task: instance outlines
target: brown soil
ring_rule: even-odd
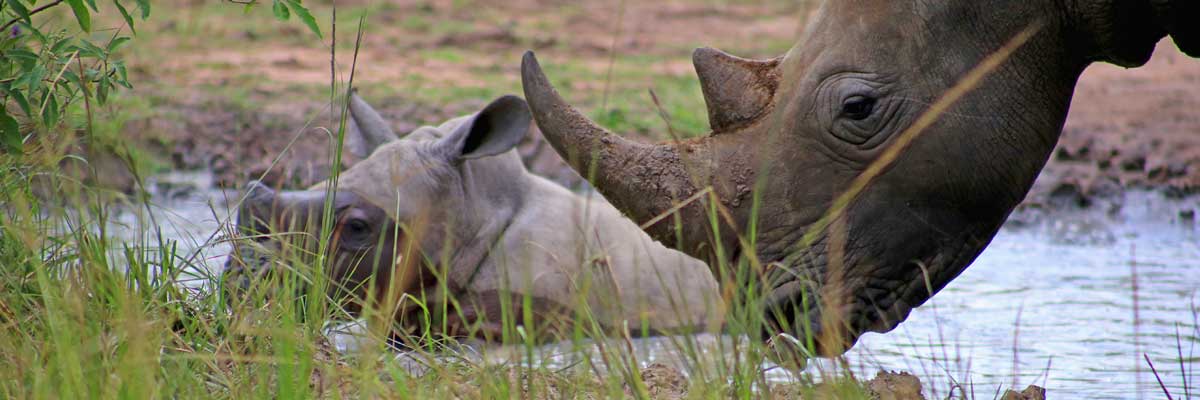
[[[600,74],[607,70],[612,50],[622,56],[662,55],[650,68],[673,75],[691,75],[690,49],[707,46],[730,49],[743,56],[759,57],[774,56],[798,31],[810,6],[780,0],[751,4],[681,0],[654,2],[567,2],[559,0],[523,0],[474,4],[465,7],[452,0],[398,0],[386,2],[388,6],[372,11],[359,53],[355,80],[363,85],[387,85],[410,76],[419,76],[431,88],[484,85],[473,71],[501,68],[517,79],[520,53],[527,49],[545,49],[560,57],[570,57]],[[161,22],[160,35],[139,39],[139,45],[154,49],[147,54],[171,54],[166,58],[130,60],[133,68],[176,88],[228,84],[235,76],[254,76],[261,89],[277,89],[296,84],[327,84],[329,80],[329,49],[311,40],[300,45],[293,39],[310,34],[299,24],[288,23],[261,29],[217,26],[221,21],[193,21],[185,15]],[[416,51],[439,48],[466,48],[486,51],[487,57],[468,57],[453,61],[412,56]],[[197,25],[239,45],[213,46],[187,32]],[[339,26],[342,45],[353,43],[353,26]],[[348,71],[352,59],[339,56],[339,70]],[[356,10],[339,3],[343,14]],[[443,26],[458,26],[448,32],[437,32]],[[415,17],[423,23],[407,23]]]
[[[273,187],[300,188],[328,179],[334,133],[327,127],[336,126],[329,113],[327,104],[318,100],[296,101],[280,106],[268,107],[258,110],[247,110],[219,97],[198,93],[188,98],[175,100],[160,107],[161,115],[172,115],[178,118],[156,118],[136,121],[126,128],[134,135],[143,134],[155,138],[147,143],[153,153],[166,155],[174,169],[210,169],[216,177],[215,184],[224,187],[237,187],[252,179],[260,179]],[[405,102],[394,98],[378,103],[380,110],[399,132],[410,131],[426,121],[432,122],[482,106],[468,102],[438,109]]]
[[[556,0],[525,0],[483,3],[466,7],[453,0],[398,0],[373,10],[368,17],[369,28],[357,56],[355,82],[400,132],[476,110],[486,99],[473,99],[435,105],[414,102],[410,97],[387,90],[403,80],[417,78],[430,90],[455,87],[519,87],[518,56],[526,49],[544,49],[558,59],[569,59],[600,77],[608,70],[611,50],[623,56],[657,56],[647,67],[661,75],[692,76],[689,49],[703,45],[727,47],[744,56],[771,56],[800,28],[805,8],[787,1],[761,4],[715,4],[684,0],[661,2],[564,2]],[[185,11],[156,16],[140,29],[157,33],[138,37],[139,51],[128,58],[140,95],[163,98],[163,105],[156,104],[156,117],[131,122],[126,129],[132,137],[169,159],[172,169],[212,169],[219,187],[238,187],[248,180],[260,178],[274,186],[300,188],[327,178],[330,163],[329,118],[324,97],[288,96],[297,85],[324,86],[330,81],[328,50],[297,22],[253,26],[188,16],[205,5],[186,1],[176,5]],[[520,148],[532,171],[571,186],[582,180],[562,163],[536,132]],[[351,26],[340,26],[339,79],[350,69]],[[426,49],[461,49],[466,56],[456,61],[412,55]],[[247,96],[236,103],[211,88],[249,86]],[[604,82],[590,80],[571,83],[581,89],[599,92]],[[479,70],[508,77],[506,82],[481,81]],[[617,85],[642,85],[646,82],[613,82]],[[345,12],[358,4],[338,4]]]
[[[1179,53],[1172,42],[1165,40],[1159,44],[1157,52],[1145,67],[1126,69],[1107,64],[1094,64],[1084,74],[1077,87],[1069,116],[1056,151],[1026,200],[1028,205],[1054,204],[1062,199],[1085,207],[1093,197],[1119,194],[1125,188],[1162,189],[1169,195],[1180,196],[1200,192],[1200,62]]]
[[[333,133],[326,127],[337,126],[329,114],[327,104],[319,101],[294,102],[284,107],[267,107],[256,111],[244,110],[219,97],[197,94],[187,99],[178,99],[161,107],[158,113],[179,117],[143,119],[130,122],[126,128],[133,136],[141,138],[152,154],[164,155],[172,168],[185,170],[206,169],[214,172],[216,185],[227,188],[238,188],[251,179],[258,179],[273,187],[302,188],[327,179],[330,171]],[[374,104],[398,132],[408,132],[424,124],[435,123],[480,109],[486,100],[466,100],[439,108],[406,101],[392,96]],[[568,186],[578,185],[583,180],[561,161],[535,129],[517,148],[532,171]],[[343,154],[346,164],[354,162],[353,155]],[[120,180],[128,187],[132,188],[130,180]]]
[[[384,26],[364,37],[356,78],[361,87],[379,86],[404,76],[419,75],[431,88],[487,84],[472,80],[480,68],[499,68],[514,80],[495,84],[513,86],[518,74],[516,58],[525,48],[545,48],[557,59],[571,59],[603,76],[613,45],[620,57],[653,56],[647,67],[673,76],[692,75],[688,48],[703,45],[730,48],[741,56],[770,56],[779,46],[762,44],[772,42],[787,43],[800,26],[806,11],[800,6],[771,2],[767,4],[701,4],[687,1],[655,2],[602,2],[568,3],[549,0],[523,0],[474,8],[453,7],[451,1],[404,1],[370,15],[374,24]],[[248,45],[237,48],[205,47],[173,54],[166,62],[130,60],[139,71],[160,78],[139,90],[153,92],[158,87],[186,88],[190,95],[169,99],[160,115],[171,117],[135,121],[129,131],[155,138],[175,168],[208,168],[216,172],[218,185],[236,187],[252,177],[262,177],[270,184],[299,188],[326,178],[330,156],[328,134],[317,128],[303,129],[308,117],[319,115],[311,127],[330,126],[328,114],[319,114],[325,99],[280,96],[290,84],[328,82],[327,49],[258,38],[250,31],[225,32],[246,39]],[[1088,205],[1093,197],[1118,194],[1131,187],[1163,190],[1174,196],[1200,192],[1200,63],[1181,54],[1166,40],[1146,67],[1128,70],[1105,64],[1094,64],[1082,77],[1058,148],[1027,199],[1025,207],[1051,208],[1061,205]],[[375,104],[401,131],[475,110],[486,98],[441,105],[415,104],[402,95],[375,89],[369,97],[389,96]],[[580,181],[535,134],[521,148],[532,170],[569,185]],[[205,85],[228,85],[235,74],[257,76],[249,101],[262,107],[252,112],[204,92]],[[458,62],[411,57],[413,51],[431,48],[468,48],[476,55],[481,48],[493,57],[469,57]],[[469,29],[438,34],[401,26],[406,15],[419,13],[434,24],[465,21]],[[168,49],[186,38],[162,34],[141,45]],[[598,80],[570,83],[576,89],[604,83]],[[289,25],[281,29],[304,33],[301,27]],[[170,20],[161,29],[176,29]],[[645,81],[613,84],[645,85]],[[283,152],[274,169],[267,168]],[[286,153],[288,142],[299,137]],[[571,34],[553,34],[566,28]]]

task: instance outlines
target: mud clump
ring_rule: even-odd
[[[875,378],[867,382],[867,388],[873,399],[882,400],[926,400],[922,393],[922,386],[920,381],[916,376],[903,372],[891,372],[879,371]]]
[[[688,393],[688,380],[679,370],[659,363],[654,363],[642,370],[641,375],[642,381],[645,385],[647,393],[651,399],[682,399],[687,397]],[[633,390],[626,385],[626,394],[631,397],[636,397]]]
[[[1009,389],[1001,398],[1001,400],[1046,400],[1046,391],[1045,389],[1035,385],[1030,385],[1024,391],[1019,392]]]

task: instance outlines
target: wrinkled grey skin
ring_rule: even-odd
[[[538,125],[554,148],[579,171],[597,170],[593,184],[618,208],[638,222],[647,221],[710,185],[734,222],[714,234],[704,200],[679,210],[682,233],[677,235],[670,217],[648,229],[653,237],[714,265],[721,261],[739,261],[751,250],[765,266],[759,282],[770,324],[763,339],[778,340],[777,333],[814,337],[819,354],[836,355],[851,347],[864,331],[888,332],[973,262],[1028,191],[1059,138],[1077,78],[1090,63],[1100,61],[1131,67],[1146,63],[1159,40],[1169,33],[1186,53],[1200,56],[1200,2],[1185,0],[1136,1],[1034,0],[955,1],[836,0],[824,2],[795,46],[780,58],[760,61],[741,59],[708,48],[695,51],[694,60],[709,110],[712,135],[677,143],[653,145],[627,141],[597,126],[566,103],[550,85],[532,52],[526,55],[522,71],[525,92]],[[945,92],[978,64],[1032,25],[1039,29],[974,88],[935,120],[846,207],[844,215],[827,226],[818,223],[840,194]],[[759,182],[762,189],[755,248],[741,248],[735,234],[749,231],[753,206],[751,193]],[[723,260],[712,251],[719,243],[727,251]],[[812,229],[811,243],[803,240]]]
[[[586,305],[603,327],[655,332],[718,328],[724,315],[715,279],[703,263],[654,241],[599,196],[582,197],[526,171],[514,149],[532,123],[525,101],[513,96],[500,97],[477,114],[453,119],[437,127],[423,127],[400,139],[368,104],[353,94],[346,149],[364,159],[341,174],[333,208],[336,212],[329,275],[342,289],[332,293],[355,312],[375,281],[373,301],[400,304],[397,318],[404,319],[408,310],[399,295],[404,293],[429,299],[431,310],[450,303],[449,334],[500,339],[503,311],[521,324],[525,296],[532,300],[533,321],[548,338],[571,326],[581,305]],[[325,183],[306,191],[276,192],[252,182],[238,221],[244,232],[282,231],[271,227],[285,227],[315,235],[319,228],[302,221],[319,221],[326,192]],[[262,252],[245,245],[230,259],[225,281],[242,288],[275,265]],[[444,270],[430,270],[431,265],[443,266]]]

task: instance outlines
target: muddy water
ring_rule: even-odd
[[[1170,392],[1181,398],[1184,385],[1180,371],[1180,346],[1193,392],[1200,381],[1200,335],[1195,323],[1200,305],[1200,237],[1193,220],[1179,215],[1198,208],[1197,200],[1170,203],[1157,194],[1127,193],[1121,204],[1099,204],[1092,207],[1104,210],[1060,214],[1034,226],[1019,227],[1023,214],[1015,217],[971,267],[890,334],[867,334],[848,357],[866,371],[879,368],[911,370],[944,397],[953,380],[974,389],[975,394],[989,399],[999,386],[1023,388],[1034,383],[1046,387],[1053,398],[1162,398],[1162,391],[1144,359],[1148,355]]]
[[[1116,201],[1100,201],[1085,210],[1041,215],[1037,210],[1017,213],[977,261],[931,301],[913,312],[907,321],[888,334],[867,334],[846,357],[852,370],[861,377],[871,377],[879,369],[910,371],[920,376],[931,398],[944,398],[953,386],[963,387],[971,397],[992,398],[998,389],[1036,384],[1047,387],[1051,398],[1160,398],[1163,392],[1142,355],[1148,355],[1174,397],[1182,397],[1184,376],[1180,372],[1180,351],[1192,391],[1200,390],[1200,334],[1196,322],[1200,301],[1200,232],[1194,220],[1180,216],[1185,209],[1200,213],[1200,198],[1175,201],[1153,193],[1131,192]],[[228,246],[210,243],[221,222],[227,221],[226,202],[234,193],[195,189],[208,186],[206,174],[161,176],[149,186],[160,201],[154,212],[165,237],[177,241],[196,262],[218,272]],[[640,363],[663,362],[685,368],[678,356],[678,338],[636,339],[633,344]],[[554,364],[574,364],[569,345],[548,345],[539,352],[541,359]],[[692,338],[710,353],[728,353],[728,337],[708,335]],[[806,371],[815,374],[834,369],[834,363],[818,360]],[[490,358],[506,358],[518,349],[489,349]],[[777,368],[771,373],[782,381],[794,378]],[[127,214],[121,220],[133,228],[140,220]]]

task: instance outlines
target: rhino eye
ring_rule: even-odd
[[[864,120],[871,116],[877,101],[873,98],[862,96],[854,96],[844,100],[842,107],[842,115],[847,118],[854,120]]]

